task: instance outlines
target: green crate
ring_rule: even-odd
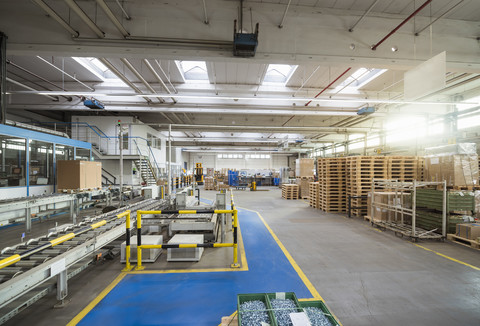
[[[265,293],[253,293],[251,294],[238,294],[237,297],[237,303],[238,321],[238,325],[241,326],[241,314],[240,305],[245,302],[257,300],[261,301],[266,304],[265,305],[268,310],[267,312],[270,320],[270,325],[273,326],[275,325],[274,317],[271,308],[270,304]]]
[[[294,292],[285,292],[285,299],[289,299],[293,301],[295,304],[298,312],[302,312],[299,302]],[[271,326],[278,326],[276,318],[274,312],[273,314],[273,309],[269,300],[276,299],[276,293],[266,293],[266,296],[268,301],[268,305],[269,309],[272,309],[272,314],[274,322]]]
[[[299,303],[301,308],[310,307],[315,307],[320,309],[325,313],[327,318],[330,322],[332,326],[336,326],[340,325],[329,310],[323,301],[317,300],[313,301],[300,301]]]
[[[470,191],[447,191],[447,212],[456,211],[474,211],[475,207],[475,201],[474,194]],[[429,189],[417,189],[416,203],[417,207],[421,207],[441,211],[443,210],[443,190]]]

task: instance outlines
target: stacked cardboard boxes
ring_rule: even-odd
[[[480,237],[480,223],[466,223],[462,224],[457,224],[456,227],[456,236],[463,238],[477,241]]]
[[[446,180],[448,186],[455,188],[470,188],[478,185],[479,174],[478,165],[478,156],[476,152],[476,143],[461,143],[459,144],[449,145],[425,149],[425,167],[426,181],[441,181]]]
[[[314,159],[312,158],[303,158],[299,159],[296,159],[296,165],[295,176],[298,177],[302,177],[313,178],[314,174]]]
[[[212,177],[208,177],[208,176],[204,178],[204,190],[215,190],[215,179]]]
[[[374,192],[373,195],[373,220],[379,221],[402,222],[402,217],[400,213],[390,209],[385,208],[387,205],[391,207],[397,206],[399,207],[411,208],[411,197],[409,193],[399,193],[383,191],[381,192]],[[369,193],[367,201],[367,218],[372,219],[372,193]],[[411,224],[411,216],[403,215],[403,224]]]

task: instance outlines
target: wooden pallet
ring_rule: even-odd
[[[447,240],[469,247],[480,250],[480,242],[473,240],[457,236],[458,235],[452,234],[447,234]]]

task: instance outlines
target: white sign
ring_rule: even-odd
[[[291,320],[293,324],[293,326],[311,326],[310,320],[309,319],[305,312],[299,312],[295,313],[290,313],[289,315]]]
[[[52,264],[50,268],[50,274],[52,277],[62,272],[66,269],[66,266],[65,259],[62,259]]]
[[[276,292],[276,299],[281,300],[285,300],[285,292]]]

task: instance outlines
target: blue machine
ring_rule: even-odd
[[[103,109],[105,108],[104,104],[97,100],[93,98],[89,99],[84,99],[84,100],[83,104],[88,107],[92,109]]]
[[[279,186],[280,182],[280,178],[273,178],[273,185],[275,186]]]
[[[375,108],[373,107],[364,107],[357,111],[357,115],[368,115],[374,113],[375,113]]]
[[[238,186],[239,184],[239,173],[240,172],[236,171],[229,170],[228,173],[228,184],[231,186]]]
[[[233,53],[234,56],[243,57],[255,57],[256,50],[258,43],[258,33],[259,23],[256,24],[255,33],[242,33],[241,29],[237,34],[237,28],[236,24],[237,22],[235,19],[234,24],[234,30]],[[242,23],[239,25],[242,26]]]

